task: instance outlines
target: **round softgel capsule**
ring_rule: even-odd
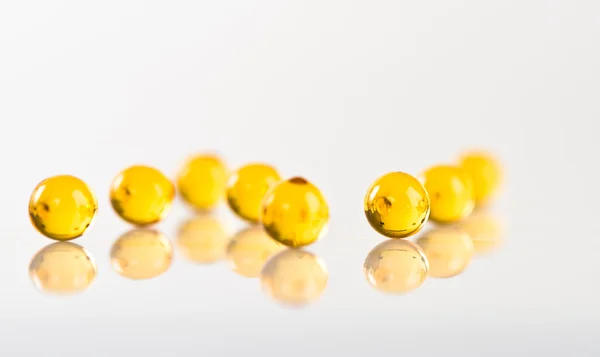
[[[490,202],[496,195],[499,190],[502,179],[502,169],[500,163],[489,153],[478,151],[463,153],[459,160],[459,166],[463,168],[471,177],[473,183],[475,200],[477,205],[484,205]]]
[[[426,170],[422,175],[423,184],[427,191],[430,199],[430,220],[440,223],[451,223],[461,220],[470,215],[473,210],[475,203],[474,191],[472,181],[470,176],[466,171],[459,167],[448,165],[437,165]]]
[[[329,218],[329,209],[325,199],[317,187],[303,178],[295,177],[290,179],[282,181],[266,194],[262,206],[262,223],[265,230],[274,240],[290,247],[299,247],[308,245],[316,241],[325,234]]]
[[[364,211],[370,225],[379,233],[390,238],[403,238],[411,236],[419,231],[427,220],[430,212],[430,201],[427,191],[415,177],[403,172],[392,172],[382,176],[374,182],[368,190],[364,202]]]
[[[184,165],[177,178],[177,188],[183,200],[193,207],[199,210],[210,210],[215,208],[221,201],[225,195],[228,177],[228,171],[223,161],[218,157],[214,155],[197,155],[189,159]]]
[[[81,236],[91,224],[97,211],[97,199],[85,182],[78,178],[70,175],[60,175],[45,179],[36,186],[31,195],[29,203],[29,214],[33,225],[40,233],[49,238],[62,241],[70,240]]]
[[[261,202],[269,189],[282,179],[276,169],[269,165],[263,164],[248,164],[235,171],[229,179],[227,191],[227,202],[234,213],[241,218],[252,223],[256,223],[259,221],[261,209]]]

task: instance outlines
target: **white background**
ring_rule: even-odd
[[[597,227],[600,174],[598,170],[600,97],[600,3],[591,0],[423,1],[25,1],[0,1],[0,147],[2,166],[0,221],[0,355],[120,356],[191,355],[351,355],[386,354],[488,356],[531,355],[535,353],[597,355],[600,349],[593,341],[600,329],[597,252],[600,247]],[[254,160],[272,163],[286,176],[302,175],[320,187],[330,202],[331,224],[329,235],[309,249],[323,259],[331,273],[327,290],[319,301],[301,310],[287,310],[262,295],[258,281],[236,276],[225,262],[200,267],[177,257],[170,270],[156,279],[132,283],[111,270],[108,253],[114,240],[129,228],[113,214],[107,198],[110,181],[119,170],[134,163],[150,164],[173,176],[188,155],[205,151],[218,151],[232,168]],[[362,199],[370,182],[387,171],[400,170],[416,174],[433,163],[448,162],[466,148],[486,148],[501,158],[506,170],[505,190],[493,209],[506,224],[505,244],[497,254],[474,261],[465,273],[449,280],[429,279],[421,288],[405,296],[385,296],[370,287],[362,274],[362,264],[370,249],[383,240],[363,218]],[[93,228],[76,242],[88,249],[98,263],[99,275],[88,291],[66,299],[40,295],[27,276],[29,260],[47,241],[31,227],[26,211],[30,192],[41,179],[59,173],[75,174],[89,183],[99,197],[100,211]],[[171,237],[179,223],[191,213],[180,202],[158,228]],[[222,216],[234,231],[243,226],[222,207]]]

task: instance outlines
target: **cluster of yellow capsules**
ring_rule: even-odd
[[[418,178],[403,172],[392,172],[384,175],[375,181],[368,190],[364,202],[364,212],[370,224],[376,231],[389,238],[408,238],[419,232],[429,219],[438,226],[420,236],[415,243],[406,239],[395,239],[381,243],[372,250],[365,261],[364,268],[367,279],[371,285],[388,292],[407,292],[420,286],[428,276],[447,278],[458,274],[466,268],[474,251],[478,233],[481,229],[481,224],[491,224],[480,217],[470,220],[475,209],[487,207],[496,196],[500,187],[502,171],[498,162],[490,153],[480,152],[470,152],[461,156],[456,163],[433,166],[425,170]]]

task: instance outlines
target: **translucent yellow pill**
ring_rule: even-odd
[[[176,242],[179,249],[188,260],[198,263],[205,264],[209,264],[224,259],[229,241],[229,235],[227,229],[219,219],[211,215],[200,215],[187,220],[180,225],[177,233]]]
[[[502,222],[493,212],[477,210],[465,220],[460,222],[460,226],[464,231],[468,233],[472,240],[476,254],[486,254],[494,251],[501,247],[504,236],[503,230],[504,230]]]
[[[429,262],[429,275],[436,278],[447,278],[455,276],[463,272],[470,263],[474,250],[473,242],[467,233],[462,229],[455,227],[440,227],[427,232],[416,241],[423,251]]]
[[[382,176],[374,182],[368,190],[364,202],[364,211],[370,225],[379,233],[390,238],[401,238],[408,237],[416,233],[421,229],[428,218],[430,211],[430,200],[427,191],[415,177],[403,172],[392,172]]]
[[[164,273],[171,265],[173,255],[172,251],[172,247],[167,237],[163,234],[157,231],[148,229],[135,229],[126,233],[114,242],[110,255],[113,269],[123,276],[135,280],[154,278]]]
[[[137,165],[129,167],[118,174],[113,181],[110,192],[110,197],[112,205],[115,211],[121,218],[130,223],[141,226],[152,224],[161,220],[168,214],[175,195],[175,189],[173,183],[164,175],[159,171],[150,167]]]
[[[323,261],[313,254],[302,250],[292,250],[288,249],[276,255],[267,261],[260,274],[260,279],[264,293],[281,304],[293,306],[302,306],[316,301],[323,294],[328,282],[328,274],[327,269]]]
[[[233,212],[241,218],[250,222],[255,223],[259,221],[261,209],[261,203],[268,190],[275,184],[279,182],[281,178],[277,171],[272,166],[264,164],[250,164],[242,167],[233,173],[228,182],[227,197],[228,203]]]
[[[292,247],[301,247],[315,242],[325,234],[329,219],[329,210],[327,202],[317,187],[303,178],[295,177],[279,183],[270,190],[265,197],[262,206],[262,224],[269,236],[282,244]]]
[[[29,203],[29,214],[33,225],[42,234],[49,238],[62,241],[73,239],[82,236],[94,219],[97,209],[97,201],[95,196],[87,185],[81,179],[68,175],[61,175],[48,178],[38,184],[31,195]]]
[[[72,294],[81,292],[87,289],[95,279],[97,272],[96,265],[92,257],[85,249],[78,245],[68,242],[58,242],[47,246],[40,250],[33,258],[29,267],[29,274],[36,287],[41,291],[50,294]]]
[[[399,239],[397,240],[388,240],[378,245],[370,251],[364,262],[364,271],[366,278],[370,285],[379,290],[388,293],[405,293],[414,290],[422,285],[427,278],[429,267],[427,259],[421,249],[411,241]]]
[[[185,164],[179,173],[177,180],[177,187],[182,198],[190,205],[200,210],[210,210],[216,207],[225,196],[228,177],[228,171],[223,161],[218,157],[214,155],[199,155],[190,158]]]
[[[495,197],[499,190],[502,179],[502,169],[500,163],[491,154],[484,152],[474,152],[463,153],[459,161],[459,166],[468,172],[472,178],[474,189],[476,204],[481,205],[487,204]]]
[[[475,199],[472,180],[469,174],[460,167],[448,165],[438,165],[430,168],[425,171],[422,176],[423,184],[427,191],[430,199],[430,219],[439,223],[449,223],[458,221],[468,216],[473,210],[475,203]]]
[[[234,271],[243,276],[250,277],[255,277],[259,276],[261,269],[269,258],[284,249],[284,246],[271,238],[267,234],[261,226],[251,226],[239,232],[233,237],[228,246],[227,253],[228,260],[233,264]]]

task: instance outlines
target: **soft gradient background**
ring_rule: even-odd
[[[2,167],[0,221],[0,356],[254,356],[367,355],[454,356],[561,355],[598,356],[600,323],[598,207],[599,193],[600,2],[590,0],[420,1],[27,1],[5,0],[0,3],[0,147]],[[328,236],[308,249],[323,258],[331,278],[322,299],[302,309],[287,310],[263,295],[258,281],[237,276],[225,262],[207,266],[194,265],[177,255],[171,269],[156,279],[136,283],[120,276],[110,267],[109,250],[115,239],[130,228],[113,214],[107,197],[110,180],[119,170],[133,163],[150,164],[173,176],[189,153],[218,151],[233,168],[250,161],[272,162],[285,176],[303,175],[319,186],[330,201],[331,225]],[[372,180],[387,171],[402,170],[416,174],[429,165],[452,160],[461,150],[472,147],[489,149],[500,157],[507,171],[504,192],[492,209],[505,222],[505,241],[500,251],[473,261],[466,272],[452,279],[428,279],[420,289],[403,296],[389,296],[372,289],[361,270],[365,256],[382,239],[363,218],[362,199]],[[77,243],[88,249],[98,264],[98,277],[85,293],[67,298],[45,296],[37,291],[27,275],[29,260],[48,242],[30,226],[27,210],[28,195],[41,178],[68,172],[86,180],[100,197],[100,211],[94,226]],[[179,202],[167,219],[156,227],[171,237],[190,212]],[[233,232],[243,226],[223,208],[220,216]]]

